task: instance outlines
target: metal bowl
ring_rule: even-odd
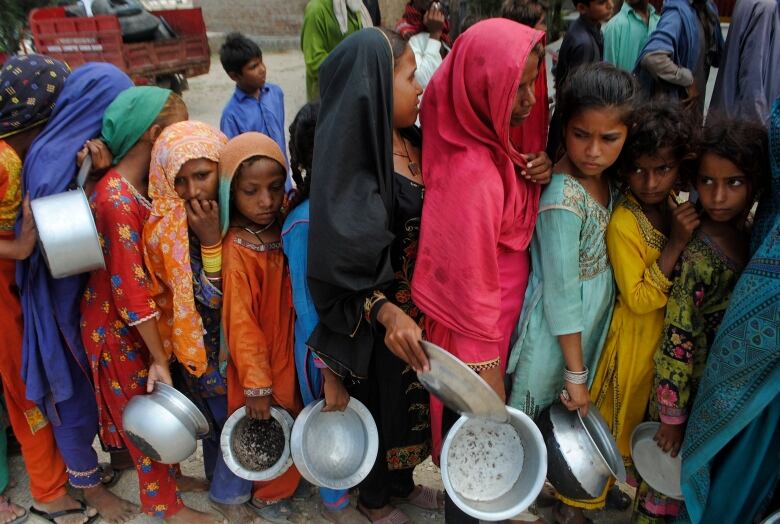
[[[82,188],[73,190],[31,200],[31,208],[38,232],[41,250],[51,275],[55,278],[62,278],[106,267],[92,212],[87,198]]]
[[[264,470],[253,470],[243,466],[236,456],[233,447],[234,433],[236,437],[246,425],[246,408],[242,407],[235,411],[227,420],[221,432],[220,445],[225,463],[232,472],[243,479],[254,481],[264,481],[271,480],[285,473],[293,463],[290,451],[290,437],[294,421],[291,415],[286,411],[273,405],[270,410],[272,417],[279,423],[283,431],[285,443],[283,451],[279,459],[270,467]]]
[[[519,410],[507,406],[508,423],[502,423],[480,417],[474,418],[463,416],[452,426],[445,439],[441,455],[441,475],[446,490],[450,498],[462,511],[475,518],[487,521],[498,521],[512,518],[525,510],[532,504],[543,488],[547,471],[547,452],[542,435],[532,420]],[[483,437],[497,430],[507,435],[507,427],[516,434],[522,447],[522,456],[504,457],[505,464],[499,464],[500,469],[508,471],[510,475],[498,474],[495,463],[488,464],[485,460],[476,460],[467,454],[455,453],[460,438],[470,438],[484,443]],[[474,476],[467,478],[458,473],[458,469]],[[495,447],[490,442],[489,447],[491,452],[505,443]],[[471,486],[470,481],[480,484]],[[475,495],[476,490],[480,492],[479,496]],[[466,436],[471,431],[471,437]]]
[[[621,455],[606,423],[596,407],[591,402],[587,417],[581,417],[578,411],[570,411],[557,401],[540,413],[537,422],[547,446],[548,458],[548,478],[559,493],[570,499],[591,499],[600,496],[611,478],[615,478],[621,482],[625,482],[626,472]]]
[[[166,464],[176,464],[186,459],[196,451],[197,439],[209,434],[209,426],[205,417],[188,398],[171,386],[158,381],[152,394],[134,396],[125,407],[122,417],[122,422],[125,433],[135,446],[154,461]]]
[[[332,489],[347,489],[357,485],[368,475],[377,457],[378,447],[378,433],[376,424],[368,409],[355,398],[351,398],[344,412],[323,412],[324,399],[307,405],[298,416],[292,429],[291,446],[293,460],[302,476],[313,484]]]
[[[657,422],[645,422],[638,425],[631,434],[631,454],[634,465],[641,476],[653,489],[671,498],[682,500],[683,496],[681,488],[681,456],[673,457],[668,453],[663,451],[653,439],[661,423]]]

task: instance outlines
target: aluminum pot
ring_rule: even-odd
[[[621,455],[606,423],[596,407],[591,402],[587,417],[581,417],[579,411],[569,411],[561,402],[556,402],[541,412],[536,422],[540,429],[547,447],[548,457],[548,478],[559,493],[570,499],[591,499],[600,496],[612,477],[621,482],[625,482],[626,472]]]
[[[91,166],[91,158],[87,157],[78,174],[78,188],[73,190],[31,200],[31,207],[38,233],[41,250],[52,277],[62,278],[106,267],[93,215],[86,195],[81,187]]]
[[[291,451],[293,460],[301,475],[312,484],[332,489],[346,489],[356,486],[368,475],[376,460],[378,449],[378,431],[374,420],[367,408],[355,398],[351,398],[344,412],[323,412],[324,400],[314,402],[305,407],[295,420],[291,436]]]
[[[235,411],[228,419],[223,427],[220,438],[220,445],[225,463],[232,472],[243,479],[254,481],[264,481],[271,480],[285,473],[293,463],[290,451],[290,436],[294,421],[291,415],[283,409],[274,406],[270,408],[271,415],[280,425],[283,431],[285,442],[283,452],[275,464],[264,470],[252,470],[241,464],[236,455],[233,445],[235,440],[245,427],[248,420],[246,413],[246,407],[244,406]]]
[[[122,417],[122,421],[125,433],[134,445],[156,462],[167,464],[176,464],[186,459],[196,451],[197,439],[202,438],[208,434],[209,426],[205,417],[187,397],[169,385],[158,381],[152,393],[133,397],[125,407]]]
[[[547,471],[547,452],[542,434],[532,420],[519,410],[507,406],[508,423],[501,423],[487,418],[462,416],[451,428],[444,441],[441,456],[441,476],[448,495],[459,508],[472,517],[486,521],[498,521],[512,518],[524,511],[533,503],[543,488]],[[497,466],[502,470],[499,474],[496,469],[497,464],[474,458],[461,450],[470,449],[471,442],[484,442],[486,438],[500,434],[505,435],[515,433],[519,439],[520,448],[515,447],[520,453],[498,458],[504,462]],[[466,438],[470,431],[472,441],[465,441],[459,446],[457,442],[459,438]],[[499,447],[490,442],[489,447],[491,452]],[[495,428],[504,428],[497,432]]]

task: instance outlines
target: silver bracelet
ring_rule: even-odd
[[[573,372],[564,367],[563,374],[563,381],[573,384],[587,384],[589,376],[589,371],[587,367],[582,371],[578,372]]]

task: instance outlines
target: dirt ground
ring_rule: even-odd
[[[217,56],[213,56],[210,74],[189,80],[189,89],[184,95],[191,119],[199,120],[218,127],[222,109],[232,94],[234,85],[223,71]],[[297,111],[305,102],[304,64],[302,54],[298,51],[265,53],[264,58],[268,70],[267,81],[280,84],[285,94],[286,127],[290,124]],[[27,477],[21,456],[14,456],[10,458],[11,480],[17,484],[6,492],[13,502],[29,508],[31,502]],[[323,523],[328,522],[319,516],[319,497],[314,489],[308,499],[294,502],[298,523]],[[112,491],[127,499],[138,503],[138,478],[132,470],[124,474]],[[438,468],[428,460],[415,470],[415,482],[443,489]],[[415,523],[444,522],[443,513],[425,511],[406,505],[401,507]],[[598,524],[607,523],[617,524],[629,522],[630,511],[620,512],[599,511],[588,515]],[[182,469],[185,474],[204,478],[200,446],[196,453],[182,464]],[[183,495],[186,504],[198,510],[209,511],[209,502],[206,493],[188,493]],[[136,524],[159,522],[151,517],[140,516],[131,521]],[[101,461],[107,461],[108,457],[95,443]],[[31,515],[29,522],[46,522]],[[542,513],[552,523],[550,513],[548,509]]]

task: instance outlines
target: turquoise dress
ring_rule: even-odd
[[[565,364],[556,336],[580,332],[585,365],[590,369],[592,378],[609,329],[616,294],[612,271],[608,258],[605,235],[614,199],[614,193],[606,208],[591,196],[573,176],[559,173],[553,175],[550,183],[541,196],[538,219],[531,247],[532,270],[509,361],[507,372],[513,375],[513,384],[509,404],[534,418],[560,395],[563,388],[562,370]]]

